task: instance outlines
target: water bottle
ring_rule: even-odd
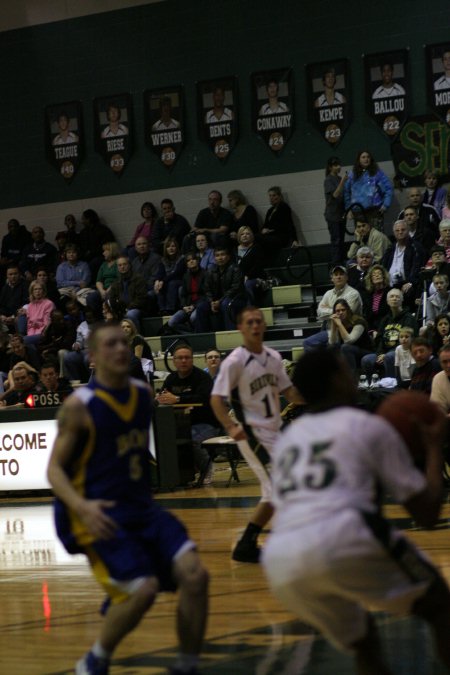
[[[375,372],[372,376],[371,383],[371,388],[378,388],[379,386],[379,375],[376,373]]]
[[[361,375],[359,379],[359,383],[358,388],[361,389],[368,389],[368,383],[366,375]]]

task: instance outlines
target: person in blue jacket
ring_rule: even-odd
[[[358,153],[353,169],[345,185],[344,192],[344,205],[346,210],[356,204],[361,205],[352,210],[357,211],[362,207],[368,223],[379,228],[382,223],[384,213],[391,205],[393,194],[393,185],[384,172],[380,170],[372,155],[368,151],[364,150]]]

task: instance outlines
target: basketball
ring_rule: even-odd
[[[380,415],[397,430],[405,442],[416,465],[422,468],[425,464],[426,450],[423,444],[420,423],[431,424],[444,416],[436,404],[430,401],[427,395],[421,392],[402,390],[386,397],[376,411],[376,414]]]

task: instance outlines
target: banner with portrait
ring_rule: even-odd
[[[117,176],[121,175],[132,154],[133,129],[132,124],[132,98],[129,93],[119,94],[95,98],[93,103],[94,107],[94,140],[96,149]]]
[[[59,172],[66,181],[70,182],[74,177],[81,163],[84,153],[84,140],[81,103],[77,101],[71,101],[63,103],[48,105],[45,110],[45,139],[46,155],[50,162]]]
[[[426,170],[438,173],[444,183],[450,179],[450,127],[434,115],[412,116],[406,121],[399,134],[391,146],[392,159],[396,170],[395,181],[399,187],[423,186],[423,175]]]
[[[427,93],[428,103],[431,109],[443,120],[450,124],[450,42],[425,46],[427,82]]]
[[[308,110],[308,118],[310,122],[330,145],[337,146],[341,140],[351,121],[351,98],[349,65],[347,59],[336,59],[332,61],[310,64],[306,66]]]
[[[172,169],[181,154],[185,140],[184,101],[182,86],[144,91],[144,104],[145,138],[148,145],[168,169]]]
[[[260,136],[270,149],[276,154],[280,153],[291,136],[294,128],[294,93],[292,69],[288,68],[274,70],[255,73],[251,74],[252,99],[252,126],[255,133]]]
[[[197,83],[197,104],[198,131],[200,139],[207,144],[218,159],[222,161],[226,160],[237,142],[238,130],[238,96],[237,79],[235,75]]]
[[[364,60],[366,112],[383,132],[392,140],[396,137],[407,118],[409,113],[410,89],[408,79],[408,50],[403,49],[394,51],[368,55],[364,55]]]

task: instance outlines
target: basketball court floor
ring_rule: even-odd
[[[258,485],[247,467],[239,467],[240,483],[226,487],[230,471],[220,463],[212,487],[159,494],[155,498],[185,521],[211,574],[209,627],[201,665],[203,675],[350,675],[354,672],[350,658],[338,653],[308,627],[295,620],[270,594],[260,566],[233,562],[230,557],[234,543],[258,500]],[[92,579],[84,557],[67,555],[54,535],[50,497],[13,498],[4,495],[0,500],[0,672],[6,675],[65,675],[73,672],[74,663],[94,641],[101,621],[99,609],[103,599],[102,592]],[[177,651],[175,628],[175,597],[163,593],[138,628],[127,637],[115,654],[111,675],[162,675],[173,662]],[[378,622],[387,659],[396,675],[439,675],[445,671],[433,658],[432,642],[426,626],[418,620],[377,615]],[[450,582],[450,508],[447,496],[440,521],[434,532],[419,530],[400,507],[386,504],[387,515],[428,553]]]

